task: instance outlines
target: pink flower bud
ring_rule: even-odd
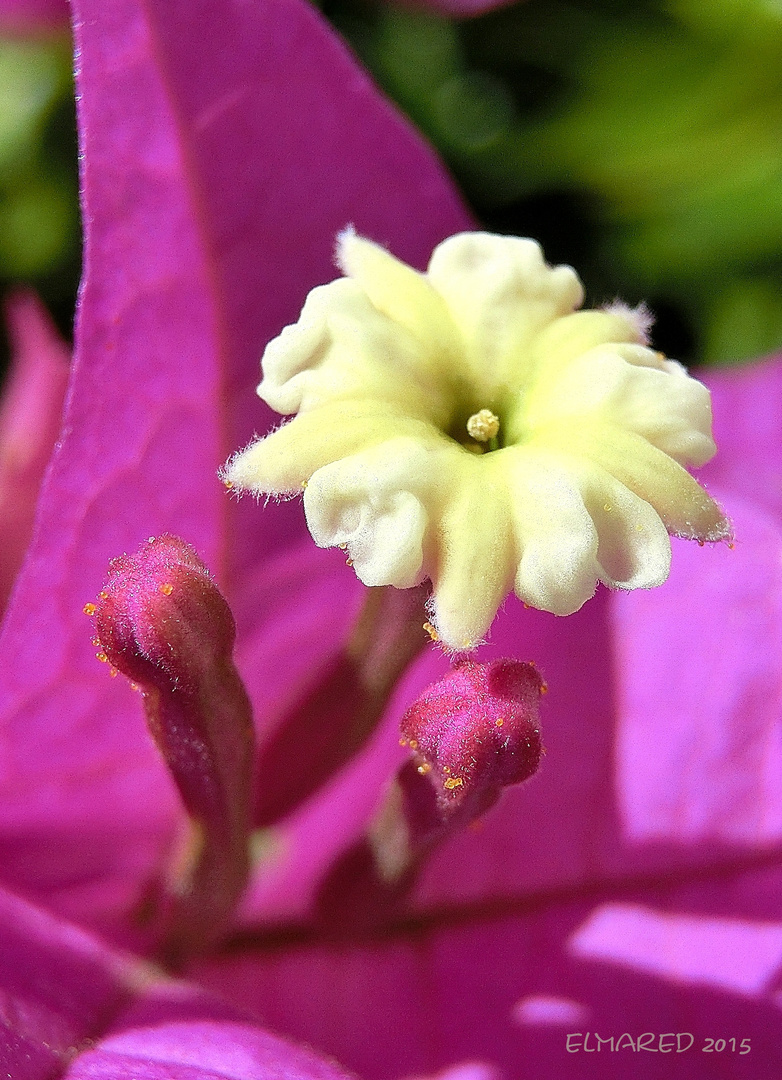
[[[224,928],[247,879],[254,748],[250,703],[231,656],[236,632],[233,616],[207,569],[191,546],[173,535],[150,539],[136,554],[119,556],[110,563],[108,579],[95,604],[88,604],[84,611],[95,616],[99,657],[129,677],[142,692],[148,725],[178,788],[191,823],[190,846],[174,880],[169,883],[168,914],[164,917],[168,956],[173,960],[214,940]]]
[[[316,921],[330,933],[339,934],[383,924],[398,916],[422,866],[438,845],[486,811],[497,801],[504,787],[527,780],[538,768],[542,751],[538,719],[539,698],[546,688],[535,666],[508,658],[483,664],[466,659],[422,693],[401,719],[402,742],[410,747],[414,756],[400,768],[366,833],[348,849],[322,882],[313,908]]]
[[[535,665],[511,659],[500,659],[484,664],[464,659],[442,679],[427,688],[405,714],[401,723],[402,737],[414,752],[419,773],[426,774],[434,785],[441,815],[447,819],[471,820],[482,813],[496,801],[504,787],[521,782],[536,773],[542,752],[538,715],[539,698],[545,687]]]
[[[235,626],[232,614],[206,567],[189,544],[175,536],[165,535],[150,539],[136,554],[119,556],[109,563],[108,578],[94,607],[96,631],[105,654],[113,665],[148,692],[154,687],[160,691],[192,694],[206,670],[230,660],[235,636]]]

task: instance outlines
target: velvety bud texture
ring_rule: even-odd
[[[195,690],[199,674],[226,654],[230,656],[235,636],[235,627],[229,607],[220,594],[206,567],[189,544],[172,535],[153,538],[136,554],[119,556],[110,563],[107,581],[95,604],[86,604],[86,611],[95,615],[95,625],[104,656],[118,669],[145,689],[172,690],[187,693]]]
[[[235,630],[233,614],[193,547],[177,537],[166,535],[151,539],[135,554],[112,559],[107,580],[95,604],[86,604],[85,613],[95,615],[97,657],[127,675],[142,692],[148,725],[178,788],[191,823],[191,833],[178,876],[169,886],[175,900],[164,931],[172,959],[199,941],[206,942],[219,933],[247,879],[254,748],[250,702],[232,659]]]
[[[442,679],[426,689],[405,714],[401,723],[402,736],[419,760],[418,771],[428,775],[435,786],[441,812],[448,817],[458,812],[474,818],[495,802],[504,787],[526,780],[537,771],[542,752],[538,705],[545,684],[534,665],[511,659],[500,659],[486,664],[466,660],[458,664]]]

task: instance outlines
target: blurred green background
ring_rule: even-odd
[[[479,219],[491,230],[532,236],[541,241],[549,261],[573,263],[586,283],[590,305],[621,297],[631,304],[645,298],[657,315],[656,345],[689,363],[735,363],[782,348],[782,0],[530,0],[478,18],[461,21],[369,0],[322,0],[321,10],[342,32],[382,86],[441,152]],[[28,281],[42,294],[63,331],[69,333],[79,271],[75,127],[68,43],[63,35],[0,42],[0,273],[3,289]]]
[[[64,333],[70,334],[80,263],[77,162],[70,39],[65,29],[59,33],[0,38],[0,283],[5,294],[15,283],[30,283],[42,295]]]

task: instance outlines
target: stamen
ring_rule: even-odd
[[[481,409],[467,420],[466,428],[469,436],[478,442],[485,443],[495,438],[498,434],[500,426],[499,418],[489,409]]]

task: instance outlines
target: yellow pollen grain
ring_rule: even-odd
[[[440,640],[440,636],[434,626],[430,622],[426,622],[423,624],[423,628],[430,637],[431,641],[435,642]]]
[[[417,767],[417,772],[422,775],[428,774],[431,770],[431,766],[428,762],[424,762]]]
[[[411,749],[416,750],[418,747],[418,741],[414,739],[410,739],[412,740],[409,740],[409,745]]]
[[[486,443],[497,436],[500,426],[499,418],[489,409],[482,409],[468,418],[466,426],[468,434],[477,442]]]
[[[100,599],[104,600],[108,599],[108,593],[105,591],[101,591],[99,594]]]
[[[610,503],[606,503],[605,505],[604,503],[604,510],[607,512],[611,512],[613,508],[611,504]]]
[[[109,671],[109,673],[110,677],[115,678],[119,675],[117,668],[111,667]]]
[[[463,778],[459,777],[449,777],[444,783],[444,788],[447,790],[453,790],[461,786],[463,786],[464,782]]]
[[[223,479],[223,484],[226,490],[232,490],[234,486],[234,482],[229,479]]]
[[[165,583],[160,586],[159,591],[163,594],[167,596],[171,595],[174,588],[173,584],[169,583]]]
[[[100,652],[96,653],[96,659],[103,663],[108,662],[108,656],[104,652],[100,651]]]
[[[407,739],[403,737],[402,736],[399,740],[399,745],[405,748],[408,744]]]
[[[352,567],[354,565],[353,561],[349,556],[346,560],[346,564],[348,567]]]
[[[504,721],[502,718],[498,718],[495,722],[495,726],[497,727],[501,727],[504,725]]]
[[[83,613],[89,616],[94,615],[97,609],[96,605],[93,603],[86,603],[83,608]]]
[[[548,692],[548,685],[545,683],[543,683],[540,688],[540,693],[543,694],[547,694]]]
[[[448,772],[449,774],[451,770],[449,766],[444,766],[443,768],[443,772],[447,774]]]
[[[140,691],[140,687],[135,682],[131,682],[130,685],[131,690],[138,692]]]

